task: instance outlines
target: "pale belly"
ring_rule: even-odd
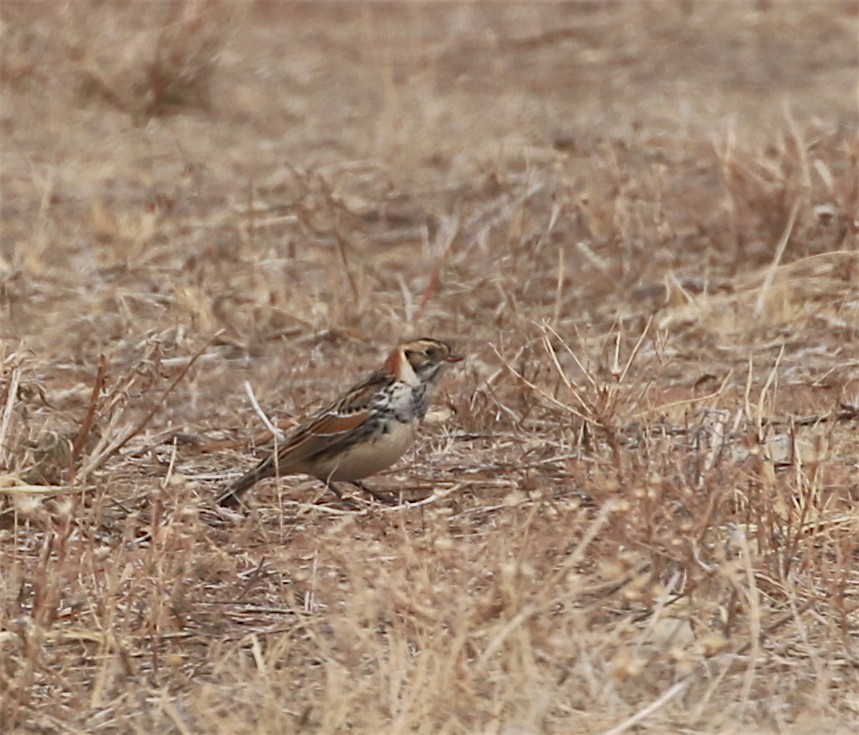
[[[414,443],[416,432],[416,425],[397,422],[392,422],[388,433],[380,435],[374,442],[366,442],[353,447],[334,460],[315,467],[313,474],[323,480],[342,481],[358,480],[375,474],[393,465]]]

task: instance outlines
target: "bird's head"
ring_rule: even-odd
[[[461,361],[463,356],[454,351],[447,343],[431,338],[421,338],[403,343],[393,350],[385,364],[385,368],[393,375],[403,381],[413,385],[417,385],[435,381],[440,375],[443,369],[447,364]]]

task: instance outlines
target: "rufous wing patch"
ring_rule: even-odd
[[[351,432],[357,429],[368,420],[369,414],[368,410],[365,410],[345,415],[337,414],[330,414],[323,417],[312,425],[308,427],[308,435],[312,437],[316,436],[321,437],[329,437]]]

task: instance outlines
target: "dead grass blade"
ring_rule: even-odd
[[[801,205],[801,200],[797,199],[794,203],[791,210],[785,227],[777,246],[771,263],[765,274],[763,282],[760,287],[754,309],[754,315],[759,318],[763,312],[767,297],[771,288],[786,248],[792,234]]]
[[[72,472],[77,465],[82,450],[91,430],[99,399],[106,378],[107,362],[107,357],[103,353],[100,357],[99,366],[93,384],[91,395],[86,414],[72,445],[71,462],[70,461]]]
[[[6,441],[11,424],[14,407],[17,396],[21,378],[21,369],[15,366],[11,371],[7,385],[7,394],[3,412],[0,418],[0,467],[7,467],[9,452]]]

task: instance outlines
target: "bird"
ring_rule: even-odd
[[[217,506],[236,507],[241,503],[241,496],[261,480],[271,477],[304,474],[320,479],[342,502],[345,498],[335,482],[348,482],[382,502],[397,502],[367,487],[361,480],[393,465],[414,443],[417,431],[426,414],[435,385],[447,366],[464,358],[445,342],[428,337],[402,342],[391,351],[381,368],[353,386],[331,403],[314,413],[292,430],[273,452],[229,486],[215,501]]]

